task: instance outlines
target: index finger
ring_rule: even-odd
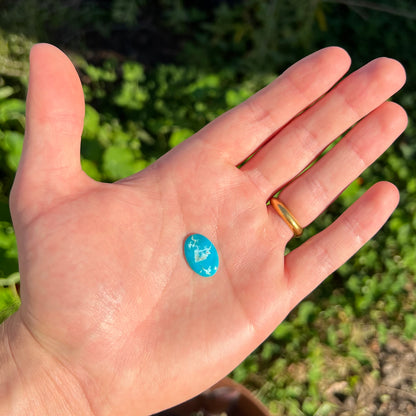
[[[348,70],[351,62],[349,56],[346,51],[338,47],[328,47],[310,55],[293,65],[274,81],[238,106],[227,112],[209,124],[196,134],[195,139],[200,138],[206,145],[217,150],[225,159],[236,166],[243,161],[286,124],[303,110],[327,92]]]

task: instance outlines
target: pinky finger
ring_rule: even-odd
[[[365,244],[384,224],[397,206],[399,199],[399,193],[395,186],[387,182],[379,182],[371,188],[330,226],[285,256],[285,275],[291,296],[290,303],[290,308],[294,307],[326,278],[343,264]]]

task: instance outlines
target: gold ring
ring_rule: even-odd
[[[293,232],[295,237],[299,237],[303,234],[303,229],[294,217],[289,210],[280,200],[276,198],[271,198],[270,202],[273,207],[279,215],[289,227]]]

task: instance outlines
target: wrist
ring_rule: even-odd
[[[9,416],[34,415],[92,415],[87,401],[79,385],[69,372],[37,342],[19,318],[18,312],[0,326],[0,414]]]

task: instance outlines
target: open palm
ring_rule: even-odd
[[[349,56],[340,48],[327,48],[300,61],[248,101],[226,113],[142,172],[113,184],[96,183],[81,171],[79,151],[84,111],[83,94],[76,72],[66,56],[50,45],[36,45],[32,51],[26,134],[23,154],[11,197],[11,206],[18,242],[21,279],[22,306],[9,325],[29,335],[47,365],[56,365],[63,403],[69,413],[104,415],[146,415],[163,409],[193,396],[223,377],[260,344],[302,298],[351,256],[382,226],[398,202],[397,188],[387,182],[375,185],[331,226],[285,256],[285,247],[293,233],[266,202],[281,188],[280,198],[304,227],[311,223],[354,178],[378,157],[405,128],[407,116],[398,105],[385,101],[401,87],[406,75],[398,62],[383,58],[372,62],[334,86],[349,68]],[[217,275],[203,279],[189,268],[183,254],[183,242],[190,233],[202,233],[214,243],[220,255]],[[364,117],[339,144],[310,169],[293,181],[332,141]],[[256,151],[255,155],[239,169],[239,165]]]

